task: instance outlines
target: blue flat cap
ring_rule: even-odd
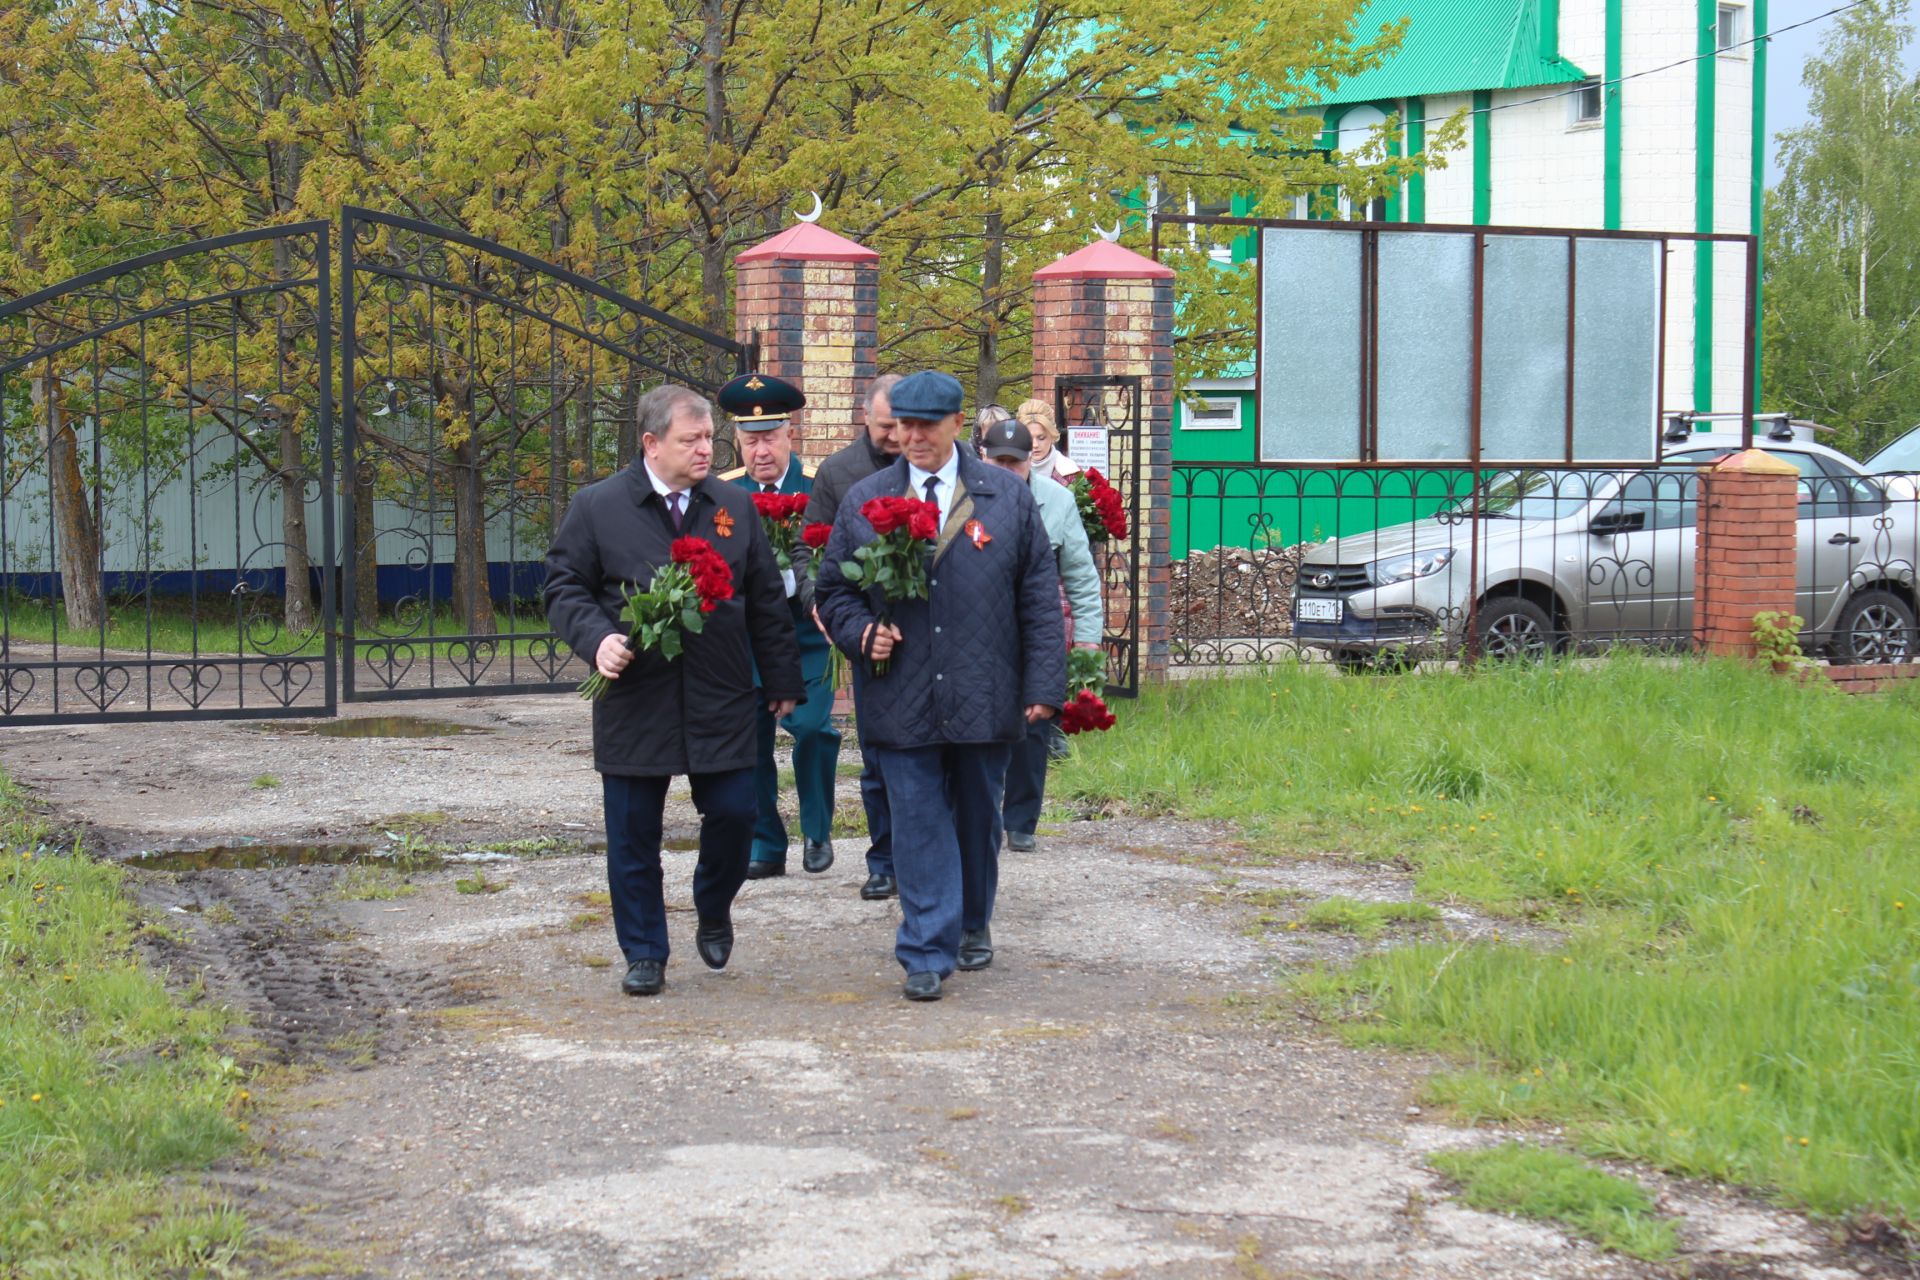
[[[937,420],[962,411],[963,389],[959,381],[946,373],[929,370],[907,375],[894,385],[888,396],[890,407],[895,418],[911,418],[919,420]]]

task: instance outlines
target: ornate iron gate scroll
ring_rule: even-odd
[[[0,724],[31,724],[332,714],[335,709],[333,538],[332,344],[328,223],[318,221],[220,236],[116,263],[0,306]]]
[[[542,556],[575,488],[629,461],[637,449],[634,407],[641,393],[666,380],[709,393],[748,365],[747,347],[660,312],[593,280],[489,241],[419,221],[348,207],[342,215],[342,434],[348,491],[343,544],[344,696],[348,701],[571,688],[587,671],[548,628],[541,608]],[[716,446],[715,470],[730,466],[731,441]]]
[[[1139,693],[1142,598],[1141,558],[1146,536],[1141,524],[1144,513],[1143,488],[1146,472],[1142,377],[1131,375],[1060,375],[1055,382],[1055,418],[1062,435],[1059,447],[1065,447],[1072,427],[1099,427],[1106,431],[1107,455],[1103,473],[1124,497],[1128,518],[1128,538],[1095,542],[1092,549],[1100,575],[1106,615],[1103,640],[1108,659],[1108,694],[1134,697]]]

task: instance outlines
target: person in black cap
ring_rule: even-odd
[[[864,433],[824,461],[817,470],[805,519],[809,523],[834,524],[842,495],[854,484],[893,464],[901,451],[889,395],[903,375],[888,373],[873,378],[864,397]],[[896,892],[892,852],[890,815],[883,783],[861,740],[862,767],[859,784],[869,843],[866,860],[869,875],[859,891],[862,899],[874,901],[892,898]]]
[[[984,459],[1026,482],[1038,506],[1059,571],[1074,647],[1099,650],[1103,639],[1104,616],[1099,572],[1076,501],[1069,487],[1041,475],[1030,462],[1034,441],[1029,428],[1012,418],[987,427],[980,447]],[[1037,824],[1043,806],[1048,760],[1055,740],[1064,738],[1051,719],[1030,725],[1024,739],[1014,745],[1006,783],[1003,812],[1006,846],[1017,853],[1035,850]],[[969,927],[973,927],[976,887],[969,885]]]
[[[864,741],[883,777],[892,818],[894,863],[902,912],[894,950],[907,976],[903,993],[911,1000],[937,1000],[954,968],[977,969],[991,962],[990,918],[997,884],[998,817],[1011,745],[1023,737],[1027,725],[1055,714],[1065,700],[1066,652],[1058,580],[1045,528],[1028,486],[957,447],[963,429],[961,384],[947,374],[929,371],[902,378],[890,395],[904,456],[890,467],[854,485],[842,501],[818,576],[817,608],[832,641],[854,661],[855,703]],[[881,496],[910,496],[938,504],[940,534],[928,558],[928,600],[893,601],[891,625],[878,623],[878,600],[846,579],[839,567],[876,536],[860,507]],[[967,882],[980,888],[980,928],[963,931]],[[869,673],[868,658],[890,663],[884,676]]]
[[[702,823],[693,886],[696,950],[708,968],[724,968],[733,948],[731,905],[746,876],[756,812],[753,785],[756,708],[786,717],[804,693],[794,632],[773,550],[746,494],[710,475],[713,440],[712,405],[689,387],[663,384],[641,396],[637,411],[643,453],[626,469],[576,492],[546,554],[545,604],[549,623],[577,655],[612,683],[605,696],[592,703],[593,763],[603,780],[609,886],[616,936],[629,966],[621,988],[632,996],[660,993],[669,949],[661,863],[663,808],[670,778],[687,774]],[[620,613],[628,585],[644,589],[671,558],[672,543],[683,537],[703,537],[729,566],[733,597],[718,602],[699,633],[686,633],[681,655],[669,660],[656,648],[632,649]]]
[[[778,775],[774,753],[776,723],[794,739],[792,757],[803,845],[802,866],[808,873],[823,873],[832,866],[834,853],[831,841],[836,776],[841,736],[832,723],[833,692],[830,670],[831,647],[812,619],[813,585],[808,572],[809,550],[799,545],[784,579],[806,684],[806,698],[790,715],[779,721],[764,707],[760,712],[755,784],[758,812],[748,879],[784,876],[789,837],[778,807]],[[800,389],[772,375],[755,373],[738,376],[721,389],[717,402],[734,416],[735,436],[744,465],[721,477],[753,493],[805,495],[813,488],[813,473],[794,451],[796,432],[789,418],[806,404]]]

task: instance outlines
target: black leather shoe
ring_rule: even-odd
[[[756,880],[785,876],[785,867],[783,863],[756,860],[750,862],[746,875],[747,880]]]
[[[984,969],[992,963],[994,952],[989,929],[983,928],[976,931],[963,931],[959,944],[957,966],[960,970],[969,971]]]
[[[902,992],[909,1001],[936,1001],[942,997],[942,979],[939,974],[929,971],[910,973],[906,978]]]
[[[832,866],[834,859],[834,851],[830,840],[822,841],[807,840],[804,845],[802,864],[805,871],[814,874],[825,872]]]
[[[1036,847],[1036,836],[1032,833],[1024,833],[1008,832],[1006,838],[1008,848],[1015,852],[1033,852]]]
[[[629,996],[651,996],[659,993],[664,988],[664,967],[661,961],[653,959],[640,959],[632,962],[622,982],[622,991]]]
[[[696,949],[703,963],[713,970],[724,969],[729,960],[734,938],[733,930],[729,918],[713,923],[702,921],[698,925],[695,936]]]
[[[893,898],[898,893],[894,877],[876,874],[871,874],[860,890],[860,897],[865,900],[879,900]]]

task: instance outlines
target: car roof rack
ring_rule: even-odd
[[[1668,415],[1662,439],[1668,443],[1682,443],[1698,432],[1698,424],[1708,424],[1710,430],[1717,424],[1725,422],[1737,426],[1746,416],[1740,412],[1677,412]],[[1784,412],[1753,414],[1755,433],[1775,441],[1791,441],[1796,428],[1804,428],[1814,433],[1831,433],[1833,429],[1817,422],[1795,418]]]

